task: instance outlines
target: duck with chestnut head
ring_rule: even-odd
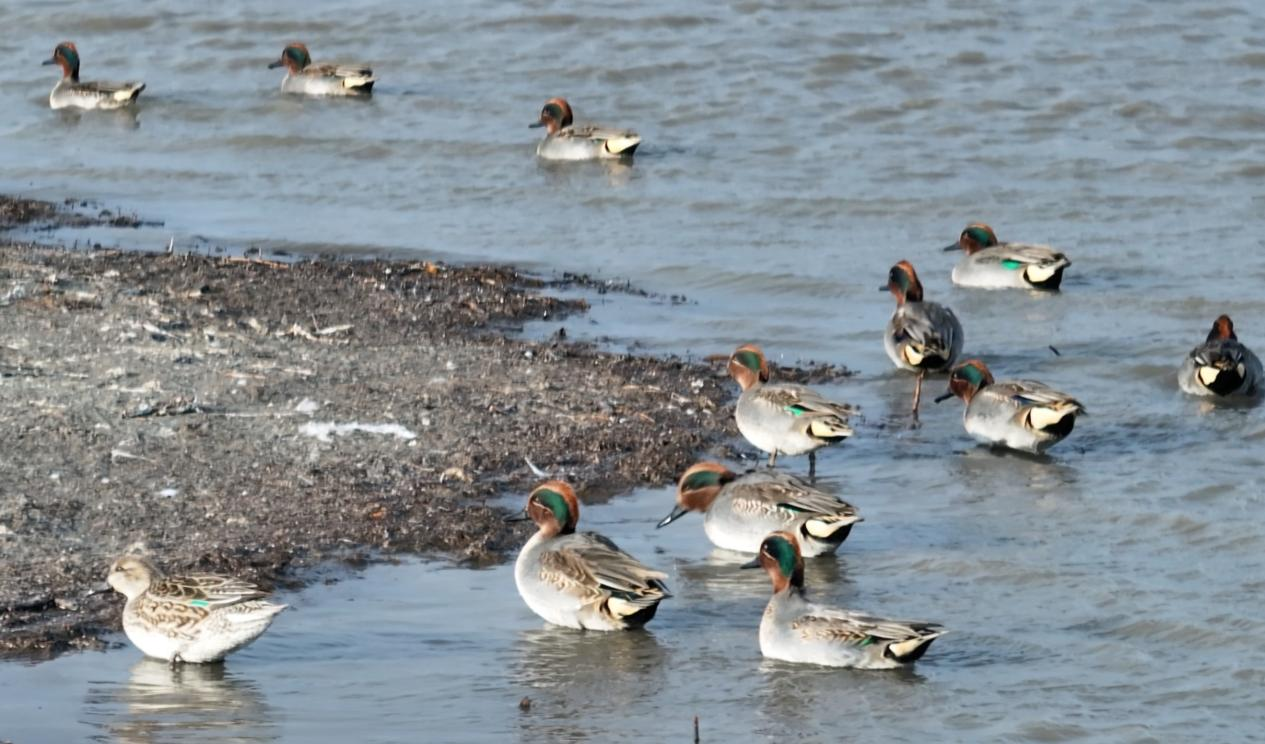
[[[728,371],[740,386],[742,391],[735,406],[735,420],[740,433],[754,446],[770,455],[768,466],[773,467],[779,454],[792,455],[809,454],[809,479],[815,477],[816,449],[843,441],[854,433],[847,420],[858,410],[847,404],[831,401],[812,389],[798,384],[770,382],[769,366],[760,348],[752,344],[745,344],[734,351],[728,362]]]
[[[215,662],[257,640],[286,606],[264,601],[269,594],[251,583],[231,577],[212,574],[194,574],[183,576],[166,576],[150,561],[138,555],[124,555],[112,564],[106,582],[127,599],[123,612],[123,628],[130,641],[145,654],[174,664],[178,662],[200,663]]]
[[[852,611],[821,606],[808,601],[804,591],[804,565],[797,537],[790,532],[777,532],[767,536],[761,543],[757,557],[742,568],[763,568],[771,578],[773,594],[764,612],[759,629],[760,648],[764,657],[795,663],[862,669],[891,669],[906,666],[921,658],[935,639],[946,632],[939,624],[919,621],[894,620]]]
[[[757,552],[765,536],[774,531],[792,531],[799,539],[805,556],[832,555],[848,536],[854,524],[862,520],[855,507],[833,495],[817,489],[795,476],[775,470],[755,470],[739,475],[716,462],[699,462],[688,468],[679,480],[675,509],[656,526],[663,527],[693,511],[702,512],[705,533],[712,543],[721,549],[749,553]]]
[[[537,156],[547,160],[585,160],[623,158],[632,156],[641,142],[640,136],[633,131],[608,128],[592,125],[574,125],[572,109],[566,99],[558,97],[548,100],[542,108],[537,122],[530,124],[532,128],[542,127],[546,129],[546,137],[538,143]]]
[[[1073,430],[1077,417],[1085,413],[1085,407],[1073,397],[1034,380],[1011,380],[995,381],[986,365],[978,359],[971,359],[957,366],[950,374],[948,391],[935,400],[939,402],[956,396],[965,402],[964,425],[967,432],[981,442],[1039,455],[1068,436]]]
[[[923,380],[928,372],[948,371],[961,353],[964,337],[962,327],[952,310],[938,303],[924,301],[922,285],[912,265],[907,261],[900,261],[889,269],[888,282],[878,289],[890,292],[896,298],[897,306],[887,325],[884,336],[884,349],[894,365],[901,369],[916,372],[918,376],[913,396],[912,411],[917,416]]]
[[[1262,363],[1258,357],[1238,340],[1231,317],[1223,314],[1217,318],[1204,342],[1192,350],[1183,361],[1179,373],[1179,384],[1182,390],[1188,394],[1205,397],[1250,399],[1260,395],[1265,377],[1262,373]]]
[[[579,515],[579,503],[571,486],[563,481],[547,481],[533,490],[521,514],[506,517],[506,521],[533,521],[538,529],[521,550],[515,564],[515,579],[518,590],[528,607],[549,623],[570,628],[607,631],[641,627],[653,618],[661,601],[670,595],[664,582],[666,574],[646,567],[605,537],[596,533],[575,531]]]
[[[1053,291],[1060,288],[1064,269],[1072,264],[1063,253],[1046,245],[1022,243],[1000,243],[991,227],[983,223],[972,223],[963,229],[957,242],[944,248],[945,252],[961,250],[964,254],[952,271],[952,282],[958,286],[984,288],[1016,288]]]
[[[100,81],[80,81],[80,58],[75,44],[66,40],[56,46],[50,59],[44,61],[43,65],[59,65],[62,70],[62,77],[50,94],[50,107],[54,109],[75,108],[83,109],[112,110],[131,106],[145,88],[144,82],[128,82],[120,83]]]
[[[281,84],[281,90],[286,93],[314,96],[369,96],[376,80],[369,65],[354,63],[326,63],[314,64],[307,48],[303,43],[293,42],[284,47],[280,58],[269,64],[269,68],[285,67],[288,71]]]

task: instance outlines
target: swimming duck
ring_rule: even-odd
[[[1064,439],[1072,432],[1077,416],[1085,412],[1083,404],[1068,395],[1033,380],[1007,380],[996,383],[984,362],[973,359],[958,365],[950,374],[949,391],[937,398],[937,402],[956,396],[965,401],[964,425],[967,432],[981,442],[1038,454]]]
[[[789,474],[770,470],[752,471],[739,476],[716,462],[700,462],[688,468],[678,481],[677,506],[656,526],[663,527],[692,511],[704,512],[704,531],[714,545],[729,550],[750,553],[757,552],[765,536],[776,530],[793,531],[803,544],[803,554],[810,557],[834,553],[849,534],[853,524],[862,520],[855,507]]]
[[[552,98],[544,104],[537,122],[530,124],[530,128],[545,127],[547,131],[546,137],[538,143],[537,154],[541,158],[553,160],[583,160],[626,157],[632,155],[640,143],[640,136],[629,130],[619,130],[589,125],[574,127],[572,109],[564,98]]]
[[[957,242],[944,248],[945,251],[962,250],[965,254],[952,271],[952,282],[959,286],[985,288],[1021,288],[1041,290],[1059,290],[1064,269],[1072,264],[1063,254],[1046,245],[1018,243],[999,243],[992,228],[982,223],[972,223],[963,230]]]
[[[1179,374],[1179,384],[1182,390],[1190,394],[1200,396],[1255,396],[1261,392],[1263,376],[1261,361],[1253,352],[1238,341],[1230,317],[1223,314],[1217,318],[1204,343],[1192,350],[1183,361]]]
[[[281,85],[282,92],[317,96],[357,96],[371,94],[375,80],[371,67],[361,64],[313,64],[307,48],[303,43],[294,42],[284,48],[280,58],[268,65],[269,69],[285,66],[288,72]]]
[[[123,613],[123,627],[128,639],[146,655],[173,663],[180,662],[201,663],[218,661],[256,640],[287,606],[263,601],[269,595],[250,582],[219,575],[164,576],[151,562],[137,555],[126,555],[113,562],[107,578],[108,584],[127,598]]]
[[[854,433],[845,418],[856,411],[849,405],[832,402],[806,386],[784,383],[769,383],[770,371],[762,351],[754,344],[746,344],[735,350],[728,363],[728,370],[743,390],[735,406],[735,418],[739,431],[755,447],[770,454],[769,467],[775,466],[777,454],[796,455],[808,453],[810,464],[810,478],[815,476],[815,451],[824,446],[842,441]]]
[[[764,568],[772,580],[773,594],[762,617],[759,630],[760,648],[764,657],[790,662],[862,669],[893,669],[910,664],[923,656],[931,643],[946,631],[936,623],[885,619],[857,612],[820,606],[809,602],[804,594],[803,577],[804,566],[797,538],[789,532],[776,532],[766,537],[761,543],[757,557],[742,568]]]
[[[73,108],[111,110],[130,106],[145,88],[145,84],[140,82],[117,83],[96,81],[82,83],[79,78],[80,60],[75,44],[66,40],[56,46],[51,58],[44,61],[43,65],[61,65],[63,76],[51,91],[49,100],[51,109]]]
[[[515,579],[520,595],[533,611],[548,622],[570,628],[608,631],[640,627],[653,618],[660,602],[669,595],[665,584],[666,574],[646,567],[606,538],[596,533],[575,531],[579,513],[579,504],[571,485],[560,481],[547,481],[533,490],[522,513],[508,517],[506,521],[533,520],[539,529],[523,547],[515,563]]]
[[[887,325],[884,341],[886,353],[897,368],[918,372],[912,407],[914,415],[918,412],[922,382],[927,372],[946,370],[953,365],[961,351],[964,335],[959,321],[951,310],[941,304],[923,301],[923,288],[912,265],[907,261],[900,261],[890,269],[887,284],[880,287],[880,291],[889,291],[896,297],[897,307]]]

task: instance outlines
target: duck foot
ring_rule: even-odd
[[[815,484],[815,474],[816,456],[815,452],[809,452],[809,479],[810,483]]]

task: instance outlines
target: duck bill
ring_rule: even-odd
[[[268,65],[268,69],[272,69],[281,67],[286,63],[281,60],[277,60],[272,62]]]
[[[689,510],[679,505],[676,505],[670,514],[657,523],[656,527],[659,528],[665,527],[683,516],[689,512]]]
[[[744,569],[755,569],[761,567],[760,558],[758,554],[757,556],[750,561],[739,566],[739,568]]]
[[[50,58],[45,60],[40,64],[43,66],[53,65],[58,64],[57,58]]]
[[[878,287],[878,291],[882,292],[886,292],[890,291],[890,286],[885,284]]]
[[[942,252],[950,252],[961,249],[960,243],[954,243],[944,247]]]
[[[528,128],[540,128],[545,126],[544,122],[538,121],[528,125]]]
[[[529,521],[530,518],[525,507],[524,509],[519,512],[508,515],[503,518],[503,522],[509,523],[514,522]]]
[[[948,391],[939,396],[934,399],[934,403],[938,404],[953,397],[955,395],[952,391]]]
[[[105,582],[100,582],[84,593],[83,597],[85,598],[107,593],[113,591],[109,584]]]

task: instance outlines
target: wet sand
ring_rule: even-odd
[[[723,451],[736,432],[723,405],[734,396],[721,366],[612,354],[565,340],[565,323],[585,312],[585,302],[546,297],[547,283],[502,267],[456,267],[425,262],[315,261],[288,264],[235,259],[9,245],[0,248],[0,447],[6,462],[0,492],[0,543],[6,569],[0,577],[0,653],[46,656],[72,647],[100,647],[102,634],[119,629],[120,595],[91,592],[116,554],[143,547],[170,571],[228,571],[270,586],[306,581],[322,560],[375,560],[403,550],[481,564],[500,560],[521,541],[487,502],[500,495],[526,492],[536,480],[525,459],[581,485],[587,501],[643,484],[666,484],[703,451]],[[545,342],[511,338],[526,320],[557,321],[559,332]],[[46,219],[60,208],[9,203],[0,213]]]

